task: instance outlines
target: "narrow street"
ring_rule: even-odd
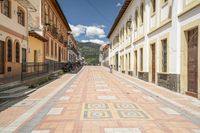
[[[82,69],[77,75],[67,74],[40,89],[15,103],[11,102],[1,106],[0,118],[0,132],[3,133],[11,132],[28,133],[79,133],[170,133],[200,133],[200,105],[199,101],[187,96],[175,93],[149,83],[125,76],[116,72],[110,74],[108,68],[100,67],[87,66]]]

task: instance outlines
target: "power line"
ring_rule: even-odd
[[[86,0],[86,1],[90,7],[92,7],[103,19],[106,23],[110,25],[110,21],[104,16],[100,10],[97,10],[99,9],[95,7],[93,3],[89,0]]]

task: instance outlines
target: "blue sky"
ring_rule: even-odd
[[[98,42],[102,44],[108,41],[106,37],[122,5],[124,0],[58,0],[59,3],[72,29],[73,33],[75,37],[78,41],[87,42],[87,41],[94,42]]]

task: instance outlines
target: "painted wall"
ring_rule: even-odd
[[[44,62],[44,42],[41,41],[36,38],[32,37],[29,36],[28,42],[29,41],[28,56],[28,62],[34,62],[34,51],[36,50],[37,52],[38,62]]]

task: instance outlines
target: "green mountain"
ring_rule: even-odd
[[[88,42],[84,43],[80,42],[78,43],[78,47],[82,55],[85,59],[87,63],[88,64],[92,64],[96,65],[99,64],[99,56],[100,52],[99,50],[101,45],[99,44]]]

